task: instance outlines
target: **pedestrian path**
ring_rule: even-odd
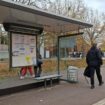
[[[105,70],[103,65],[102,68],[102,73],[104,84],[101,86],[97,85],[99,84],[96,75],[95,78],[95,87],[94,89],[90,89],[90,84],[87,83],[83,75],[83,69],[79,69],[78,76],[78,83],[71,83],[63,81],[61,81],[59,85],[53,86],[51,89],[45,90],[42,86],[39,90],[34,88],[35,87],[35,83],[33,86],[32,84],[36,82],[35,81],[33,78],[26,78],[22,80],[21,80],[18,78],[12,79],[11,82],[5,80],[5,85],[4,85],[0,82],[1,85],[0,86],[1,90],[3,89],[3,86],[14,86],[18,87],[19,83],[21,85],[23,84],[22,90],[23,88],[23,91],[25,86],[26,88],[28,84],[31,84],[29,87],[29,88],[32,87],[30,91],[26,91],[22,92],[22,91],[18,93],[10,95],[8,95],[7,99],[6,96],[3,97],[5,97],[5,101],[3,98],[0,98],[0,102],[4,104],[2,105],[7,105],[8,102],[8,105],[18,105],[20,103],[19,105],[29,105],[34,105],[35,102],[35,105],[69,105],[105,105]],[[25,99],[23,100],[19,100],[19,97]],[[18,103],[17,103],[13,100],[16,100],[17,98]],[[31,100],[32,99],[30,104],[29,101],[30,103],[29,96]],[[0,95],[1,93],[2,91],[0,91]],[[38,101],[41,100],[40,102]],[[38,83],[37,81],[36,83]],[[40,90],[41,89],[43,90]]]
[[[101,100],[94,104],[91,105],[105,105],[105,98]]]

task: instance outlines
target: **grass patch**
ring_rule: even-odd
[[[9,63],[8,62],[4,63],[5,62],[2,63],[1,61],[0,66],[0,78],[1,80],[6,78],[13,77],[17,76],[19,71],[20,71],[20,68],[11,68],[13,69],[9,70]],[[75,66],[81,68],[86,67],[86,63],[85,59],[78,59],[74,60],[60,60],[60,70],[64,70],[69,66]],[[57,64],[58,64],[56,59],[46,59],[48,60],[44,60],[43,63],[42,68],[44,73],[57,71]],[[104,62],[105,64],[105,61]]]

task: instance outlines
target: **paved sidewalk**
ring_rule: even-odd
[[[6,96],[1,97],[0,100],[0,105],[105,105],[105,84],[101,85],[103,86],[98,86],[98,81],[95,75],[95,89],[90,89],[90,85],[88,84],[87,83],[83,75],[83,70],[79,70],[79,82],[77,83],[70,83],[62,81],[61,82],[59,85],[55,85],[51,88],[45,89],[41,87],[42,88],[28,90],[26,91],[13,94]],[[105,81],[105,66],[103,66],[102,69],[103,81]]]

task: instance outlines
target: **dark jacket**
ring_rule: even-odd
[[[86,61],[89,67],[90,66],[96,66],[94,67],[102,65],[102,58],[100,50],[95,47],[92,47],[88,52],[86,57]]]
[[[37,66],[41,66],[39,65],[43,64],[42,57],[40,53],[37,53]]]

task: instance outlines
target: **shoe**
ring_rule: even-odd
[[[93,84],[91,87],[91,89],[94,89],[95,88]]]
[[[99,86],[102,86],[104,84],[103,80],[100,84],[99,82]]]
[[[40,75],[35,75],[35,78],[40,77]]]
[[[39,77],[40,77],[40,75],[36,76]]]
[[[39,76],[35,75],[35,79],[36,78]]]
[[[24,79],[24,76],[20,76],[20,79]]]
[[[36,76],[34,74],[30,77],[34,78]]]

